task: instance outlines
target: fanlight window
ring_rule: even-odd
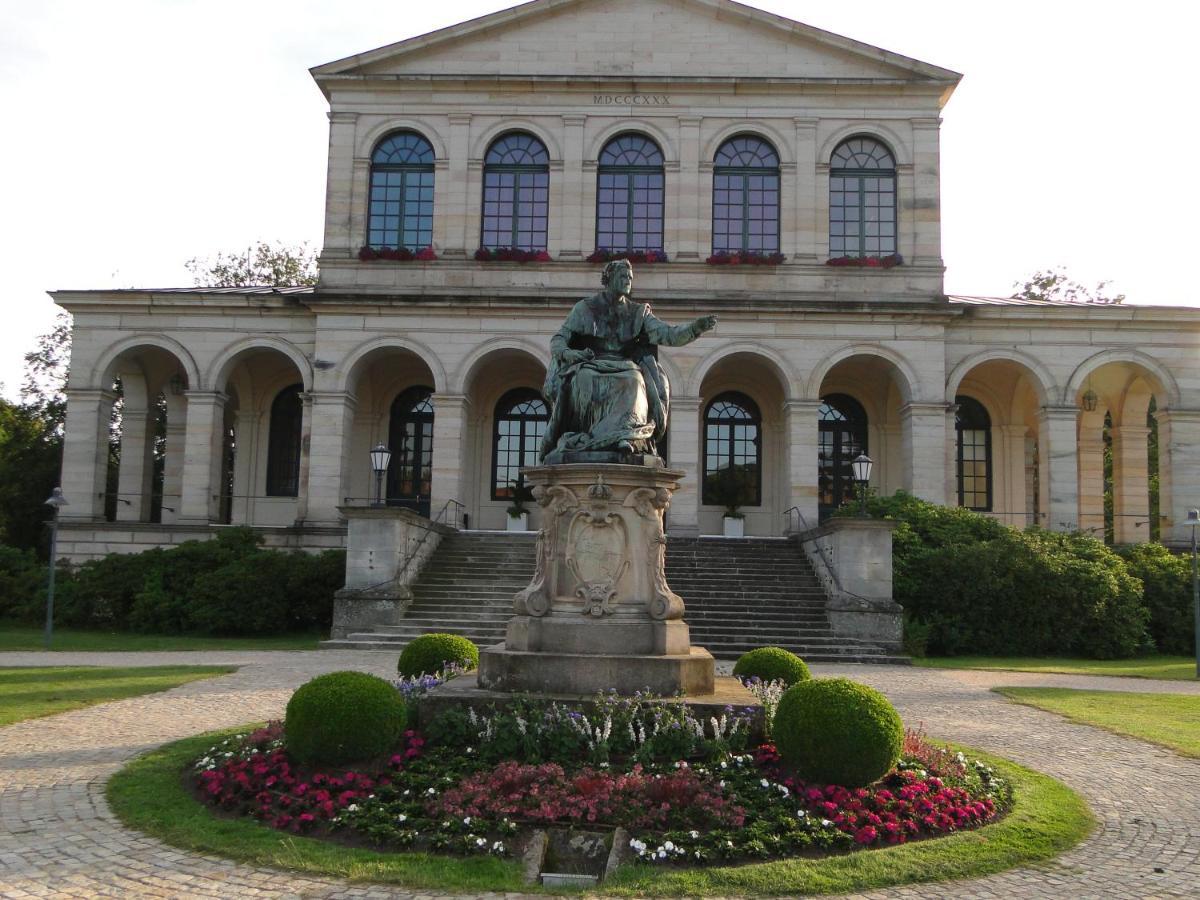
[[[294,384],[280,391],[271,404],[268,439],[266,495],[277,497],[298,497],[300,467],[303,408],[301,398],[302,384]]]
[[[755,402],[743,394],[731,392],[717,396],[706,408],[705,419],[703,502],[710,505],[733,506],[759,506],[761,502],[761,415]]]
[[[992,499],[991,421],[986,409],[975,399],[958,395],[956,402],[958,409],[956,415],[956,461],[958,500],[959,505],[977,511],[992,511]]]
[[[510,247],[525,250],[545,250],[547,246],[548,216],[549,156],[544,145],[534,136],[520,131],[503,135],[491,144],[485,156],[482,232],[482,245],[487,248]]]
[[[384,138],[374,150],[371,163],[368,239],[370,247],[420,249],[431,245],[434,195],[434,154],[430,143],[413,131],[401,131]]]
[[[493,445],[493,500],[510,499],[514,496],[513,485],[519,479],[521,467],[537,465],[540,443],[547,430],[549,411],[542,397],[534,390],[525,388],[507,392],[496,405]]]
[[[630,251],[663,250],[664,159],[659,147],[648,138],[637,134],[622,134],[608,142],[599,156],[597,206],[597,247],[611,250]]]
[[[829,236],[831,257],[889,256],[896,252],[896,174],[894,157],[882,143],[868,137],[855,137],[844,142],[835,149],[830,161],[830,213]]]
[[[767,143],[756,137],[745,135],[732,138],[721,145],[714,158],[713,207],[713,252],[749,251],[771,253],[779,251],[779,210],[780,174],[778,153]]]

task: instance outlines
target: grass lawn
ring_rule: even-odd
[[[1095,691],[1052,688],[999,687],[995,691],[1017,702],[1059,714],[1071,720],[1161,745],[1186,756],[1200,757],[1200,696],[1144,693]]]
[[[629,865],[602,886],[603,893],[640,896],[763,895],[852,892],[908,883],[976,877],[1055,856],[1078,843],[1093,829],[1094,821],[1082,799],[1058,781],[1005,761],[962,747],[992,765],[1014,783],[1018,805],[1008,817],[995,825],[934,840],[816,860],[806,859],[692,870],[659,870]],[[252,863],[344,878],[401,884],[411,889],[436,888],[477,893],[505,891],[548,892],[541,888],[523,885],[518,862],[491,858],[452,858],[419,853],[388,853],[351,848],[279,832],[248,819],[232,820],[215,817],[184,788],[180,772],[224,736],[236,730],[196,736],[161,748],[130,763],[110,780],[106,789],[110,806],[122,823],[182,848]]]
[[[1182,656],[1153,655],[1123,660],[1100,660],[1065,658],[961,656],[957,657],[913,658],[913,665],[935,668],[999,670],[1088,675],[1102,675],[1177,680],[1194,680],[1196,676],[1196,663],[1194,657]]]
[[[121,668],[79,667],[0,668],[0,726],[120,699],[166,690],[188,682],[209,678],[234,671],[236,667],[222,666],[162,666]]]
[[[274,636],[229,638],[155,635],[86,630],[56,627],[53,634],[52,649],[58,651],[179,651],[202,650],[315,650],[321,636],[314,634],[290,634]],[[0,621],[0,651],[35,651],[44,649],[43,628],[4,621]]]

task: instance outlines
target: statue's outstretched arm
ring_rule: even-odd
[[[659,319],[647,310],[643,324],[643,331],[653,344],[676,347],[691,343],[702,334],[714,328],[716,324],[716,316],[704,316],[684,325],[672,326]]]

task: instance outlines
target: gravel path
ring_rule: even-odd
[[[119,826],[104,802],[104,782],[129,759],[155,746],[204,731],[279,716],[293,688],[314,675],[346,667],[391,675],[393,655],[367,652],[211,652],[133,653],[0,653],[0,665],[86,665],[236,664],[243,667],[235,674],[0,729],[0,896],[239,897],[413,897],[412,893],[264,869],[180,851]],[[1129,738],[1070,723],[1054,715],[1010,703],[988,690],[995,685],[1036,685],[1111,690],[1200,694],[1200,684],[1136,679],[868,666],[813,666],[816,675],[845,675],[883,690],[910,725],[921,721],[933,736],[975,745],[1059,778],[1084,795],[1101,823],[1093,837],[1075,850],[1050,863],[972,881],[906,887],[861,895],[870,897],[1083,898],[1200,897],[1200,763]]]

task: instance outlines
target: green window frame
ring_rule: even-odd
[[[830,160],[829,199],[829,252],[831,257],[881,257],[897,253],[896,180],[896,166],[893,154],[884,144],[874,138],[858,136],[842,142],[834,151]]]

